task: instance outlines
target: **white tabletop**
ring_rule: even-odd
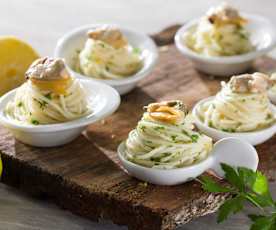
[[[67,31],[79,25],[97,23],[116,23],[125,26],[131,27],[137,30],[149,33],[154,33],[169,25],[176,23],[182,23],[188,20],[201,15],[210,6],[222,2],[217,0],[193,0],[195,1],[176,0],[101,0],[0,0],[0,35],[16,35],[29,43],[42,55],[52,55],[57,39]],[[50,200],[44,201],[32,198],[10,187],[0,184],[0,230],[51,230],[55,229],[62,230],[77,230],[94,229],[121,230],[127,228],[116,226],[108,222],[97,223],[75,216],[68,212],[60,209],[53,204]],[[210,215],[196,220],[182,227],[181,230],[216,230],[220,229],[235,230],[243,230],[248,229],[247,220],[245,213],[243,213],[231,218],[223,224],[217,225],[215,219],[215,215]],[[264,15],[270,18],[276,25],[276,16],[275,12],[276,4],[276,0],[268,0],[264,1],[260,0],[233,0],[228,2],[232,3],[244,11],[256,13]],[[276,196],[276,182],[272,187],[273,192]]]
[[[57,39],[69,30],[81,25],[96,23],[114,23],[129,27],[148,33],[154,33],[169,25],[176,23],[181,23],[201,15],[211,6],[223,2],[218,0],[194,0],[192,1],[184,0],[103,0],[99,1],[95,0],[0,0],[0,34],[13,34],[27,41],[38,50],[41,55],[52,55]],[[275,12],[276,4],[275,0],[239,0],[233,1],[227,1],[243,11],[260,14],[270,18],[276,25],[276,16]]]

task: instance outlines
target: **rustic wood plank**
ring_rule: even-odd
[[[126,138],[129,131],[135,127],[143,112],[142,107],[152,101],[167,99],[181,99],[190,107],[199,100],[207,96],[215,94],[219,88],[221,78],[217,79],[197,72],[189,61],[181,56],[173,45],[169,45],[160,49],[160,59],[158,65],[150,76],[139,84],[135,90],[122,98],[122,104],[117,112],[105,120],[89,126],[85,134],[69,144],[58,148],[36,148],[25,145],[17,141],[4,128],[0,128],[0,148],[4,165],[4,172],[1,180],[7,184],[12,185],[36,195],[46,195],[51,197],[58,205],[75,213],[93,220],[110,219],[117,224],[126,225],[131,229],[148,230],[172,229],[195,218],[215,211],[224,200],[226,195],[210,194],[203,191],[198,183],[194,181],[181,185],[168,187],[164,186],[145,185],[139,181],[130,177],[120,168],[116,152],[117,145]],[[260,169],[272,179],[275,179],[276,167],[276,137],[274,136],[270,141],[257,147],[260,154]],[[259,60],[256,64],[255,69],[265,71],[271,71],[276,65],[273,60],[266,58]],[[167,33],[164,39],[171,41]],[[159,43],[164,44],[161,37]],[[177,27],[172,29],[166,31],[174,31]]]
[[[86,229],[93,230],[127,230],[127,227],[120,227],[113,224],[108,221],[102,221],[99,223],[92,222],[86,219],[74,215],[67,211],[61,210],[48,199],[37,199],[29,196],[9,186],[6,186],[0,182],[0,200],[1,204],[0,223],[1,229],[10,230],[51,230],[55,229],[62,230],[82,230]],[[177,230],[220,230],[224,229],[231,230],[248,230],[249,222],[246,213],[254,213],[252,206],[247,205],[245,211],[236,215],[232,216],[225,222],[218,225],[216,222],[216,214],[212,214],[198,219],[188,223]],[[276,183],[271,183],[271,191],[273,195],[276,195]]]

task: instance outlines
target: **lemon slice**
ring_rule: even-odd
[[[0,36],[0,96],[6,92],[22,84],[25,80],[24,75],[29,66],[34,60],[38,58],[38,55],[31,46],[20,40],[15,37],[9,36]]]
[[[1,154],[0,155],[0,179],[2,174],[3,168],[2,161]]]

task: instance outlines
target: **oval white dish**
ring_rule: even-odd
[[[125,142],[122,142],[118,147],[118,154],[123,166],[129,174],[139,179],[153,184],[162,185],[175,185],[183,183],[194,179],[200,175],[204,172],[209,169],[213,170],[218,176],[223,177],[224,174],[221,168],[220,163],[225,163],[235,167],[246,167],[256,171],[259,161],[257,153],[254,147],[248,143],[242,140],[235,138],[226,138],[217,142],[214,146],[212,151],[208,157],[204,160],[198,163],[191,166],[187,166],[182,168],[172,169],[163,169],[149,168],[139,165],[133,163],[127,160],[124,156],[125,148]]]
[[[87,31],[90,29],[96,28],[104,25],[96,24],[92,24],[79,27],[67,33],[61,38],[58,41],[55,50],[55,57],[64,58],[67,65],[70,71],[74,73],[77,77],[82,78],[87,78],[107,84],[113,87],[122,95],[127,93],[133,89],[139,81],[145,77],[151,72],[155,65],[158,58],[158,52],[155,44],[150,37],[142,33],[136,32],[130,29],[125,28],[118,26],[122,32],[126,37],[132,46],[141,50],[143,57],[143,65],[142,69],[135,74],[131,76],[122,79],[114,80],[109,80],[92,78],[84,75],[75,71],[74,68],[77,56],[77,51],[83,49],[85,43],[87,39]]]
[[[7,104],[15,95],[16,89],[13,90],[7,93],[0,98],[0,123],[8,129],[15,137],[17,139],[22,142],[33,146],[44,147],[50,147],[63,145],[71,141],[81,134],[81,132],[85,130],[86,126],[112,114],[118,107],[120,103],[120,97],[116,90],[109,86],[101,83],[82,79],[81,83],[87,93],[92,111],[91,113],[78,119],[62,123],[42,125],[25,125],[19,124],[12,120],[6,117],[4,110]]]
[[[198,109],[200,105],[206,102],[214,99],[214,96],[203,99],[194,106],[192,113],[194,115],[195,119],[195,123],[198,129],[200,129],[202,132],[211,137],[215,140],[219,140],[223,138],[230,137],[234,137],[239,138],[248,142],[253,145],[257,145],[262,143],[266,141],[272,137],[276,132],[276,123],[271,126],[267,128],[265,128],[261,130],[249,132],[237,132],[235,133],[227,132],[210,127],[203,123],[200,119],[198,115]],[[271,106],[275,114],[276,114],[276,106],[275,106],[271,104]]]
[[[180,28],[177,32],[175,36],[175,40],[176,46],[181,53],[192,61],[197,69],[208,74],[219,76],[232,76],[232,75],[244,72],[250,67],[254,59],[272,50],[276,45],[276,33],[273,24],[267,19],[260,16],[251,14],[243,13],[243,16],[248,19],[248,24],[246,27],[250,33],[252,42],[256,46],[256,50],[250,52],[245,54],[226,57],[210,57],[204,56],[193,51],[186,46],[183,40],[183,34],[190,29],[195,26],[196,26],[200,18],[191,21],[186,24]]]

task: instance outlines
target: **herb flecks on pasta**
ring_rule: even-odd
[[[181,101],[171,101],[167,102],[153,103],[145,107],[146,111],[135,129],[130,132],[127,140],[126,141],[126,150],[125,157],[130,161],[148,167],[167,169],[184,167],[195,164],[205,159],[212,149],[212,139],[196,131],[193,124],[191,115],[188,115],[188,111]]]
[[[29,68],[26,73],[26,77],[27,81],[17,89],[14,99],[7,104],[5,111],[7,117],[23,124],[31,124],[33,125],[48,124],[69,121],[83,116],[90,112],[88,100],[83,88],[78,80],[71,77],[66,68],[63,59],[56,59],[45,57],[47,58],[41,58],[35,61]]]
[[[88,31],[88,38],[83,49],[79,54],[79,61],[76,70],[88,76],[96,78],[105,79],[121,79],[132,75],[138,72],[142,67],[143,63],[142,59],[142,55],[138,47],[134,48],[128,43],[126,38],[119,29],[113,26],[104,26]]]
[[[230,6],[224,3],[224,4],[218,6],[209,10],[205,16],[200,19],[199,23],[184,34],[184,41],[187,46],[194,51],[198,53],[202,54],[206,56],[230,56],[242,54],[247,53],[255,49],[253,45],[250,40],[250,35],[245,26],[247,22],[247,20],[241,16],[237,10]]]
[[[275,123],[275,115],[273,112],[268,98],[267,91],[271,83],[268,77],[264,74],[259,73],[245,74],[238,76],[233,76],[228,83],[222,82],[222,90],[217,94],[213,100],[205,102],[198,108],[197,113],[203,122],[210,127],[229,132],[244,132],[260,130],[269,126]]]

